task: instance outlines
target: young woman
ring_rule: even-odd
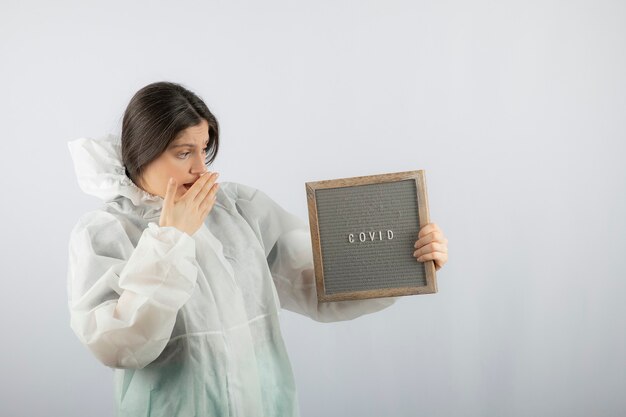
[[[396,301],[392,298],[326,303],[317,303],[309,228],[307,223],[282,208],[264,192],[236,182],[217,183],[217,173],[206,170],[218,153],[219,129],[217,120],[198,96],[176,83],[160,82],[145,86],[133,96],[124,114],[121,141],[112,135],[99,139],[81,138],[68,143],[81,190],[104,200],[102,208],[84,214],[71,231],[69,244],[68,291],[71,326],[80,340],[101,362],[115,370],[116,403],[119,416],[298,416],[298,404],[292,371],[280,331],[278,315],[281,307],[324,322],[346,320],[383,309]],[[416,245],[416,261],[434,260],[438,270],[447,260],[447,241],[435,223],[421,228]]]

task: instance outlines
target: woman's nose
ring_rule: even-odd
[[[204,157],[200,156],[195,156],[193,161],[192,172],[193,173],[197,173],[199,174],[207,170],[205,163]]]

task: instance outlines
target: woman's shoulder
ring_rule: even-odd
[[[78,229],[92,226],[90,227],[101,225],[110,225],[119,222],[119,218],[105,207],[96,209],[85,212],[79,217],[74,226],[74,229]]]
[[[230,181],[228,182],[220,182],[220,188],[231,200],[236,201],[241,199],[246,200],[250,200],[258,190],[258,189],[249,185],[238,182]]]
[[[104,234],[111,236],[129,235],[127,226],[130,222],[123,215],[109,209],[106,205],[100,208],[88,211],[82,214],[75,223],[70,233],[70,239],[81,234],[86,234],[93,237]]]

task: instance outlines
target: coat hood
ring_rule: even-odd
[[[125,172],[125,168],[122,162],[121,149],[121,141],[119,136],[110,134],[100,138],[92,138],[82,137],[68,142],[68,144],[79,186],[84,193],[97,197],[105,202],[109,202],[123,197],[131,201],[134,206],[141,207],[148,209],[146,215],[155,216],[156,212],[161,210],[163,203],[163,198],[149,193],[135,185]]]

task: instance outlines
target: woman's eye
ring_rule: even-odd
[[[190,153],[191,152],[188,152],[184,153],[178,154],[178,158],[182,159],[186,159],[186,158]],[[207,154],[209,148],[207,145],[207,147],[203,149],[203,153]]]

